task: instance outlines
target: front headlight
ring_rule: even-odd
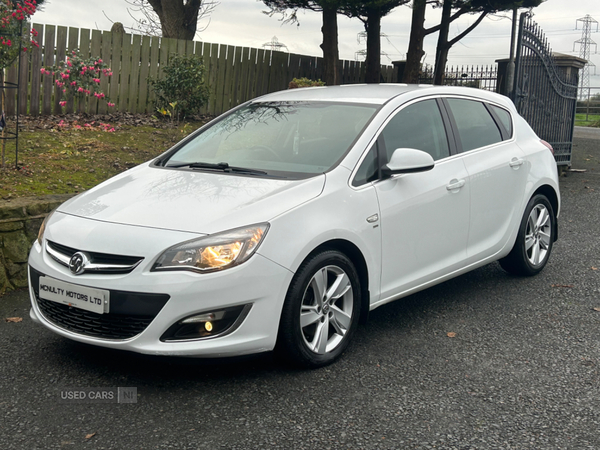
[[[211,235],[179,244],[168,249],[162,253],[153,267],[152,271],[167,270],[189,270],[204,273],[221,270],[241,264],[252,256],[264,238],[270,225],[265,223],[236,229]]]
[[[43,242],[43,238],[45,231],[46,225],[49,221],[51,217],[57,209],[54,209],[46,216],[42,223],[38,232],[37,241],[41,246]]]

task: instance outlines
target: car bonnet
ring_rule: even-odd
[[[185,170],[165,169],[142,165],[109,180],[61,205],[57,210],[67,214],[102,221],[130,225],[207,234],[256,223],[265,222],[317,196],[322,192],[325,180],[324,174],[301,180],[289,180]]]

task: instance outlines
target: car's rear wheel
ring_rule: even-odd
[[[540,272],[546,264],[550,256],[553,246],[556,223],[555,213],[551,204],[544,195],[538,194],[530,199],[521,222],[517,238],[513,248],[507,256],[500,260],[501,267],[508,272],[517,275],[531,276]]]
[[[289,362],[298,366],[314,368],[332,363],[343,353],[356,329],[360,312],[360,281],[355,267],[347,256],[335,250],[327,250],[316,254],[303,263],[294,277],[287,294],[282,314],[276,350],[279,355]]]

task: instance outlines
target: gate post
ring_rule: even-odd
[[[576,56],[558,53],[553,53],[553,58],[558,69],[561,74],[567,79],[571,80],[575,79],[579,80],[579,71],[584,67],[587,62],[585,59],[580,58]]]
[[[579,86],[579,73],[587,63],[587,60],[571,55],[558,53],[554,53],[553,57],[556,66],[559,72],[565,79],[578,86]],[[570,130],[569,141],[573,143],[574,127],[578,99],[576,98],[573,105],[572,117],[573,119],[573,125]],[[567,166],[570,167],[571,160],[571,156],[570,154]],[[562,175],[563,165],[559,165],[559,169]]]
[[[495,60],[497,67],[497,75],[496,92],[500,94],[504,95],[512,99],[511,93],[512,86],[510,83],[508,75],[509,58],[504,58]]]

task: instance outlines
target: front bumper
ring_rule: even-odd
[[[140,266],[127,275],[103,275],[87,274],[76,276],[48,256],[36,241],[29,257],[29,289],[32,306],[30,314],[32,319],[58,334],[83,343],[147,354],[198,357],[212,357],[235,356],[270,351],[275,346],[281,312],[287,288],[294,274],[257,253],[240,266],[214,273],[202,274],[180,271],[150,272],[150,263]],[[154,305],[154,315],[142,327],[143,331],[128,338],[120,338],[86,335],[85,331],[66,326],[48,313],[48,309],[41,308],[37,295],[39,274],[71,283],[94,288],[110,290],[116,292],[163,297],[163,305]],[[246,317],[232,333],[221,336],[177,341],[161,341],[161,336],[175,323],[191,315],[239,305],[251,305]],[[135,302],[126,301],[119,306],[136,315]],[[147,313],[149,309],[142,307],[143,299],[137,305]],[[87,313],[88,317],[95,313]]]

